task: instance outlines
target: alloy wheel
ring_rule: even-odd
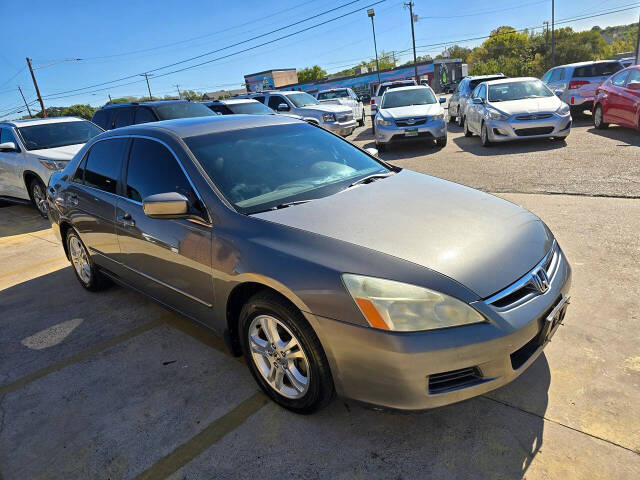
[[[264,380],[279,394],[290,399],[297,399],[303,397],[308,390],[310,381],[310,368],[308,358],[303,349],[301,343],[284,323],[272,315],[263,314],[255,317],[250,324],[248,334],[248,341],[253,361]]]
[[[32,189],[32,194],[34,202],[37,208],[41,214],[46,215],[47,213],[47,205],[45,195],[41,185],[37,182],[34,182]]]
[[[91,279],[91,266],[89,262],[88,256],[84,247],[80,241],[76,236],[72,236],[69,242],[70,252],[72,263],[80,279],[87,285]]]

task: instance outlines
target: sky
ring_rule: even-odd
[[[83,102],[100,107],[111,97],[147,95],[147,87],[142,73],[152,71],[149,77],[152,94],[158,96],[177,93],[177,88],[204,91],[242,88],[244,75],[274,68],[302,68],[317,64],[330,73],[339,71],[374,56],[371,22],[366,13],[367,8],[374,8],[378,50],[403,52],[396,55],[404,62],[412,58],[409,13],[401,0],[254,0],[234,1],[196,0],[111,0],[107,2],[88,2],[84,0],[0,0],[0,18],[14,21],[3,23],[0,34],[0,117],[16,118],[27,113],[14,111],[22,102],[17,86],[21,86],[29,103],[37,98],[24,58],[32,57],[38,82],[46,106],[66,106]],[[542,22],[551,20],[551,0],[496,0],[489,2],[414,0],[414,13],[418,15],[415,32],[418,55],[438,55],[446,45],[455,43],[470,47],[480,44],[482,40],[460,41],[489,34],[492,29],[504,25],[541,28]],[[622,8],[635,7],[617,13],[561,24],[578,30],[639,22],[640,0],[555,0],[555,22]],[[203,62],[207,64],[173,73],[169,73]]]

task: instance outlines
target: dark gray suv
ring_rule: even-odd
[[[206,116],[214,116],[218,114],[213,112],[202,103],[185,100],[158,100],[160,101],[138,102],[134,102],[106,105],[95,112],[91,121],[105,130],[108,130],[138,124],[181,118],[188,118]]]
[[[470,188],[386,164],[327,130],[300,120],[275,115],[232,115],[152,123],[108,131],[89,141],[62,172],[52,175],[48,189],[49,215],[82,286],[95,292],[111,281],[130,286],[218,332],[234,354],[243,354],[254,379],[275,402],[296,412],[309,413],[327,404],[336,393],[367,403],[408,410],[435,407],[479,395],[514,380],[533,363],[561,323],[568,305],[571,269],[553,235],[540,219],[517,205]]]

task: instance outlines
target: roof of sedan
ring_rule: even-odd
[[[428,86],[424,85],[405,85],[407,86],[398,87],[385,91],[385,95],[388,92],[396,92],[410,90],[423,89],[427,89],[431,90],[432,89]]]
[[[230,98],[228,99],[222,99],[200,102],[206,105],[215,105],[219,104],[230,105],[236,104],[259,103],[257,100],[249,98]]]
[[[294,118],[282,115],[247,115],[240,114],[236,115],[227,115],[185,118],[140,124],[116,129],[109,131],[121,135],[134,131],[145,130],[159,130],[170,131],[182,138],[222,132],[233,130],[239,130],[276,125],[281,125],[297,123],[305,123]]]
[[[77,117],[51,117],[49,118],[38,118],[21,120],[5,121],[0,123],[9,124],[15,127],[21,127],[37,125],[54,123],[58,123],[78,121],[85,121],[84,119]]]
[[[508,83],[516,82],[521,81],[526,81],[539,80],[538,78],[532,77],[514,77],[510,78],[503,78],[482,82],[488,85],[492,85]]]

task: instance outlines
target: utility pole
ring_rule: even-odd
[[[143,73],[145,74],[140,74],[140,75],[145,77],[148,88],[149,95],[149,99],[152,100],[152,96],[150,88],[150,86],[148,77],[148,73]]]
[[[43,101],[42,97],[39,90],[35,76],[33,70],[31,62],[31,59],[27,57],[26,59],[28,66],[33,82],[36,93],[40,104],[43,117],[43,118],[47,118],[47,114]]]
[[[551,41],[552,45],[551,46],[551,67],[555,67],[555,4],[554,6],[555,1],[553,0],[552,1],[552,20]]]
[[[639,17],[638,26],[638,35],[636,47],[635,52],[635,63],[636,65],[640,64],[640,19]]]
[[[109,102],[113,101],[112,100],[111,96],[109,95],[111,94],[108,94]]]
[[[414,71],[415,79],[416,83],[419,83],[417,64],[416,49],[415,45],[414,22],[415,21],[412,9],[414,5],[413,1],[409,1],[408,3],[404,3],[404,7],[409,7],[410,14],[411,28],[413,48],[414,66]]]
[[[545,34],[545,68],[548,68],[548,54],[549,34],[549,24],[548,20],[543,22]]]
[[[367,12],[368,15],[371,19],[373,34],[374,45],[376,61],[376,68],[378,80],[378,84],[381,84],[379,64],[378,59],[377,48],[375,32],[374,19],[375,14],[374,9],[368,9]]]
[[[28,103],[27,103],[20,86],[18,86],[18,89],[22,97],[28,112],[30,118],[33,118],[33,116],[29,107]]]
[[[181,99],[181,93],[179,87],[179,86],[177,83],[175,86],[177,89],[179,95],[179,99]]]

